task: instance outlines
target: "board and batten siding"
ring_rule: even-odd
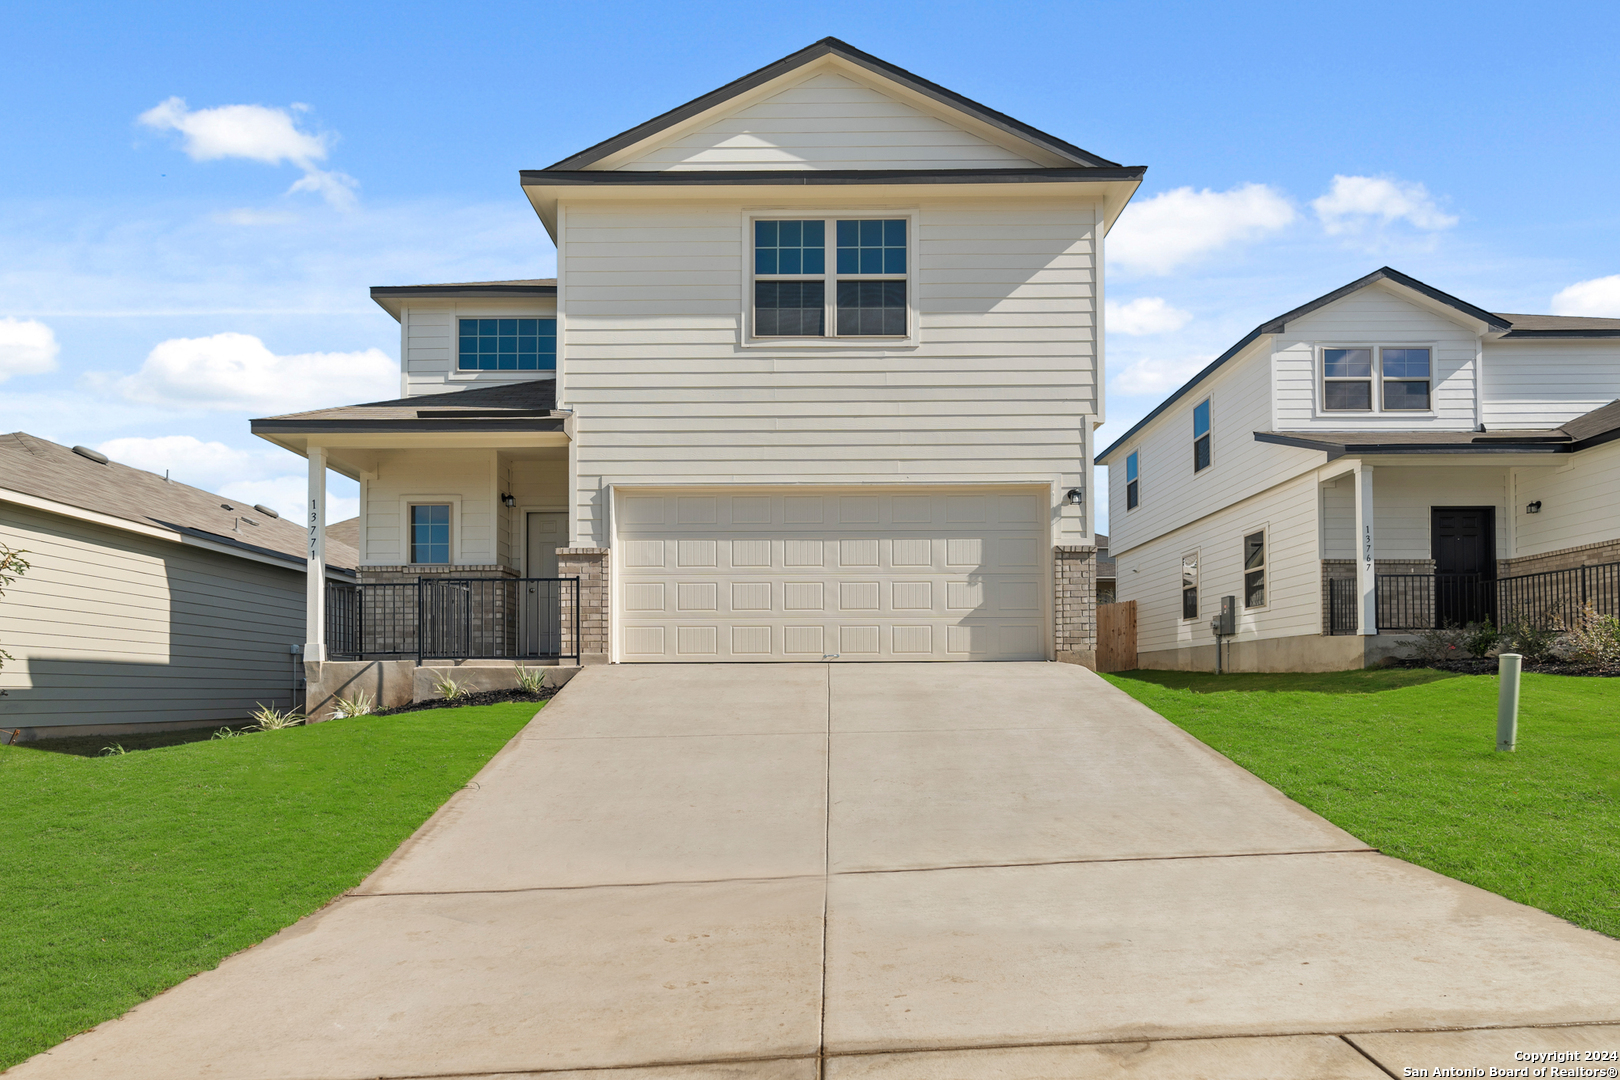
[[[361,565],[402,565],[408,563],[409,547],[402,506],[407,499],[417,497],[428,502],[449,498],[453,508],[452,563],[466,565],[491,565],[502,561],[502,517],[510,513],[499,502],[500,477],[496,450],[441,450],[379,451],[376,478],[362,482]]]
[[[1620,442],[1613,442],[1577,453],[1562,467],[1514,469],[1515,556],[1536,555],[1620,538]],[[1539,514],[1524,514],[1525,505],[1534,500],[1542,503]]]
[[[1316,557],[1318,525],[1315,475],[1313,471],[1222,509],[1191,526],[1158,537],[1116,556],[1116,600],[1137,602],[1137,653],[1213,645],[1209,622],[1219,611],[1219,598],[1228,594],[1239,598],[1238,634],[1233,640],[1238,642],[1320,633],[1320,564]],[[1244,609],[1244,537],[1263,528],[1267,536],[1267,605],[1257,609]],[[1181,618],[1181,557],[1197,551],[1200,569],[1199,617],[1188,621]]]
[[[824,70],[747,107],[669,141],[619,166],[630,171],[773,169],[941,169],[1030,167],[1035,162],[921,111],[841,73]]]
[[[1315,467],[1321,458],[1317,452],[1256,442],[1253,432],[1271,427],[1271,393],[1270,354],[1262,343],[1236,358],[1162,414],[1109,457],[1110,549],[1116,556],[1270,488],[1290,476]],[[1193,409],[1207,398],[1211,405],[1211,466],[1194,472]],[[1138,454],[1140,505],[1126,511],[1126,459],[1132,451]]]
[[[1620,339],[1569,341],[1533,340],[1488,342],[1484,345],[1484,373],[1482,393],[1483,421],[1489,429],[1549,429],[1620,398]]]
[[[555,318],[555,301],[482,300],[473,302],[420,301],[404,305],[401,311],[402,397],[458,391],[474,387],[526,381],[550,377],[550,373],[529,371],[462,373],[456,372],[457,327],[459,318]]]
[[[304,640],[305,573],[301,565],[284,569],[12,504],[0,503],[0,540],[24,551],[32,567],[9,588],[0,608],[0,645],[15,656],[0,669],[0,727],[46,728],[121,724],[232,721],[246,718],[258,702],[290,708],[298,671],[290,647]]]
[[[753,483],[1053,483],[1058,493],[1086,480],[1084,432],[1097,410],[1094,241],[1099,211],[1091,204],[1030,199],[1008,202],[929,199],[915,208],[919,258],[911,279],[919,315],[919,345],[907,348],[838,344],[798,348],[742,344],[740,333],[747,290],[748,212],[714,203],[583,203],[567,205],[562,235],[564,406],[576,410],[575,543],[594,546],[608,543],[604,504],[606,485]],[[1086,534],[1080,507],[1053,505],[1056,541]],[[786,216],[840,212],[792,207],[774,211]]]
[[[1475,382],[1480,338],[1471,330],[1375,284],[1289,323],[1275,341],[1275,417],[1277,430],[1472,430],[1478,422]],[[1356,346],[1431,347],[1433,413],[1399,412],[1326,412],[1320,408],[1319,346]],[[1374,401],[1379,399],[1379,388],[1374,385]]]

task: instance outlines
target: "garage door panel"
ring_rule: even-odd
[[[842,659],[1036,659],[1045,657],[1047,506],[1043,495],[989,490],[937,492],[625,494],[617,509],[620,561],[616,577],[620,656],[627,661],[816,660],[835,654]]]

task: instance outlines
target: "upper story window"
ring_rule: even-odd
[[[1369,347],[1324,348],[1322,352],[1323,406],[1325,411],[1375,411],[1374,382],[1381,384],[1376,409],[1387,412],[1429,411],[1432,407],[1432,349],[1425,347]]]
[[[1193,447],[1194,471],[1197,472],[1211,465],[1210,400],[1206,399],[1193,409]]]
[[[458,371],[554,371],[556,367],[556,318],[460,318],[459,322]]]
[[[1138,453],[1133,451],[1126,459],[1126,510],[1135,509],[1139,504]]]
[[[450,558],[451,508],[449,504],[419,504],[410,506],[410,564],[449,564]]]
[[[1265,571],[1266,555],[1265,531],[1264,530],[1246,535],[1244,542],[1244,576],[1245,608],[1263,607],[1266,603],[1266,575]]]
[[[754,290],[753,337],[907,337],[909,329],[908,219],[819,219],[755,220],[754,225]],[[829,265],[826,249],[829,232],[835,241],[835,256]]]
[[[1370,411],[1372,406],[1372,350],[1368,348],[1329,348],[1323,350],[1323,397],[1325,410],[1343,410]]]
[[[1380,352],[1382,383],[1383,409],[1390,411],[1426,411],[1430,409],[1431,369],[1431,354],[1429,348],[1381,348]]]

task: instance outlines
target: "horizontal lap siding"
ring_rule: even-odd
[[[1484,354],[1483,407],[1487,428],[1552,428],[1620,397],[1620,340],[1606,339],[1593,341],[1569,342],[1538,340],[1486,343]]]
[[[1375,549],[1377,559],[1431,559],[1431,509],[1436,506],[1463,507],[1492,507],[1495,511],[1495,541],[1498,558],[1508,556],[1507,488],[1507,469],[1501,466],[1465,467],[1381,467],[1373,466]],[[1350,486],[1354,482],[1347,478],[1341,483]]]
[[[1512,502],[1517,516],[1516,556],[1532,555],[1620,538],[1620,443],[1611,443],[1579,453],[1567,460],[1568,469],[1516,469],[1516,491]],[[1538,500],[1543,504],[1539,514],[1529,515],[1522,513],[1525,503]]]
[[[685,203],[650,212],[644,204],[569,205],[564,235],[565,397],[577,414],[577,543],[606,543],[599,493],[606,484],[738,482],[988,482],[1049,480],[1065,487],[1082,484],[1083,426],[1096,409],[1092,208],[1056,202],[1002,209],[989,202],[943,201],[922,205],[918,217],[920,264],[912,278],[920,322],[920,347],[888,350],[855,346],[789,350],[738,345],[745,285],[745,215],[739,208]],[[671,252],[688,248],[704,265],[694,274]],[[1021,298],[1031,288],[1045,291],[1037,302]],[[1064,519],[1078,536],[1079,518]]]
[[[634,171],[783,168],[788,169],[1002,168],[1031,166],[1028,160],[840,74],[823,71],[768,98],[664,144],[621,167]]]
[[[0,687],[10,691],[0,703],[0,727],[229,720],[245,717],[257,701],[289,706],[295,672],[289,647],[304,640],[305,577],[302,568],[283,569],[6,504],[0,507],[0,540],[26,550],[32,568],[9,589],[0,609],[0,645],[17,657],[0,669]]]
[[[1320,633],[1320,574],[1317,550],[1316,482],[1314,476],[1303,476],[1215,513],[1195,526],[1153,540],[1117,558],[1117,600],[1137,602],[1138,653],[1214,644],[1208,622],[1218,612],[1221,595],[1233,595],[1239,598],[1238,641]],[[1254,611],[1243,610],[1244,536],[1264,526],[1268,541],[1268,606]],[[1200,614],[1196,620],[1181,620],[1180,558],[1196,549],[1200,558]]]
[[[1472,430],[1477,423],[1475,403],[1475,367],[1478,339],[1472,331],[1374,285],[1288,324],[1276,341],[1276,425],[1279,430],[1421,430]],[[1316,346],[1324,345],[1425,346],[1432,347],[1434,414],[1322,413],[1317,410],[1318,382]]]
[[[455,562],[470,565],[485,565],[499,562],[501,517],[511,513],[495,503],[494,451],[475,450],[387,451],[379,454],[377,477],[366,481],[362,493],[364,504],[361,562],[372,565],[395,565],[408,563],[409,553],[406,522],[402,519],[402,500],[409,496],[459,496],[461,505]]]

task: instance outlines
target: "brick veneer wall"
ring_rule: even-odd
[[[459,578],[470,577],[517,577],[517,571],[513,568],[497,564],[469,565],[422,564],[408,565],[362,566],[358,572],[360,584],[414,583],[418,578],[449,577]]]
[[[1498,577],[1507,577],[1570,569],[1585,566],[1620,562],[1620,538],[1598,543],[1577,546],[1536,555],[1498,560]]]
[[[1096,546],[1056,546],[1054,550],[1054,630],[1056,659],[1061,662],[1078,664],[1095,670],[1096,663],[1097,624],[1096,619]]]
[[[1356,578],[1357,559],[1323,559],[1321,563],[1321,631],[1322,635],[1331,635],[1330,580],[1352,580]],[[1391,560],[1375,559],[1375,574],[1407,575],[1412,574],[1427,575],[1434,574],[1434,560]]]
[[[580,578],[578,610],[574,608],[570,597],[565,593],[562,609],[562,629],[565,642],[571,642],[577,620],[580,638],[580,663],[606,663],[609,651],[608,603],[609,549],[605,548],[557,548],[559,577],[576,577]]]

